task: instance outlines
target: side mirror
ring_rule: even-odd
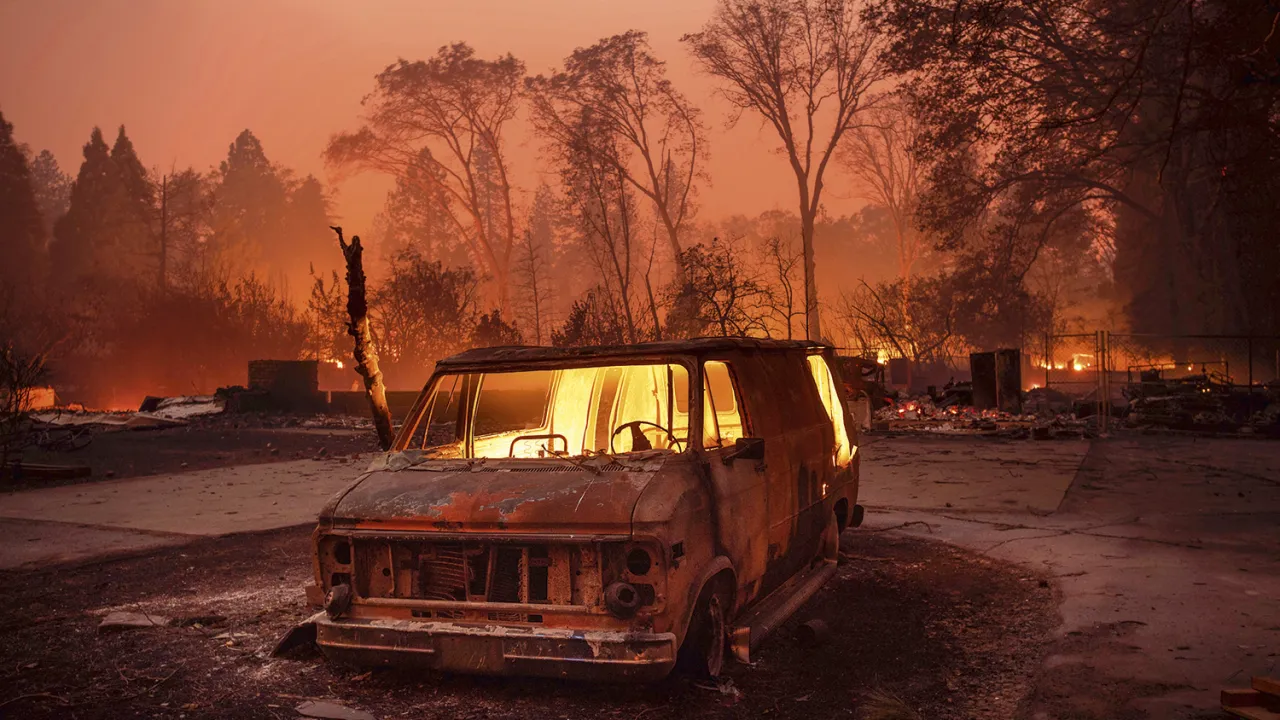
[[[763,461],[765,457],[765,442],[763,438],[740,438],[735,441],[735,448],[729,455],[729,459],[738,459]]]

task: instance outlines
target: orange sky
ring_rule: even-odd
[[[775,136],[750,115],[733,130],[725,130],[725,106],[711,97],[714,81],[695,73],[679,37],[702,26],[710,13],[714,0],[651,0],[639,4],[603,0],[148,0],[14,0],[0,5],[0,106],[21,142],[53,151],[65,171],[74,175],[80,163],[80,149],[95,123],[113,136],[116,125],[125,124],[145,164],[159,168],[216,165],[239,130],[250,128],[259,136],[272,160],[329,181],[319,155],[332,132],[357,126],[360,98],[372,88],[372,76],[398,57],[421,59],[450,41],[469,41],[483,57],[510,51],[526,62],[530,73],[549,69],[574,48],[632,28],[648,30],[656,55],[668,61],[672,79],[704,108],[712,137],[710,170],[712,185],[701,190],[702,218],[796,207],[794,179],[775,149]],[[361,231],[381,205],[391,180],[363,174],[336,186],[335,210],[346,227]],[[517,179],[529,190],[537,181],[536,146],[521,128],[510,138]],[[839,178],[833,178],[826,206],[833,212],[847,212],[851,193]]]

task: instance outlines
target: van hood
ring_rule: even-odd
[[[500,532],[605,535],[631,534],[632,513],[639,497],[669,456],[623,459],[599,457],[573,463],[555,460],[424,460],[396,452],[379,458],[365,476],[329,505],[321,519],[367,529],[464,532]]]

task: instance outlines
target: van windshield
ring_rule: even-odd
[[[484,373],[442,374],[432,383],[408,447],[425,449],[435,458],[506,458],[573,457],[604,453],[617,454],[644,451],[682,452],[688,447],[690,390],[687,368],[678,364],[650,364]]]

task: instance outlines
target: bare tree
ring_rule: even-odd
[[[665,63],[652,56],[645,32],[633,31],[606,38],[587,48],[578,48],[565,60],[564,69],[551,75],[528,78],[527,85],[531,92],[534,124],[548,143],[563,146],[574,142],[577,124],[584,113],[590,113],[598,131],[612,137],[612,151],[601,156],[625,182],[649,200],[665,232],[678,275],[682,278],[680,233],[687,219],[692,215],[695,184],[706,155],[706,138],[699,111],[666,78]]]
[[[525,213],[525,228],[518,244],[514,270],[518,290],[516,318],[527,338],[532,328],[532,340],[539,345],[549,338],[548,330],[557,290],[563,290],[563,284],[552,283],[557,228],[563,223],[557,210],[557,200],[551,187],[544,182],[536,189]]]
[[[680,334],[695,336],[708,335],[731,336],[765,336],[769,334],[765,319],[768,314],[769,292],[752,267],[741,262],[735,238],[726,243],[715,237],[708,245],[696,244],[683,253],[689,280],[682,286],[672,285],[672,304],[686,303],[693,311],[693,316],[678,320],[689,324]]]
[[[374,324],[382,350],[381,356],[389,368],[394,367],[400,382],[425,382],[436,360],[466,349],[483,312],[480,300],[480,281],[471,267],[448,268],[441,261],[429,259],[417,248],[409,247],[402,250],[390,260],[387,275],[373,301],[376,317]]]
[[[374,91],[364,102],[368,111],[362,128],[333,136],[324,154],[330,166],[372,169],[421,183],[428,196],[448,198],[449,202],[441,208],[460,236],[465,238],[478,262],[493,278],[499,308],[508,307],[511,257],[517,238],[512,202],[512,187],[503,141],[504,127],[516,114],[525,65],[509,54],[490,61],[479,59],[468,45],[460,43],[443,47],[428,61],[399,61],[378,74]]]
[[[553,345],[557,347],[576,347],[596,345],[621,345],[625,340],[626,329],[620,321],[620,312],[610,294],[600,292],[600,288],[592,288],[585,293],[583,297],[573,302],[569,310],[565,321],[559,330],[553,331],[551,338]]]
[[[650,245],[648,261],[643,277],[652,327],[652,339],[661,340],[663,336],[662,326],[659,318],[658,301],[654,291],[653,282],[653,276],[654,262],[658,243],[656,237],[656,227],[655,230],[655,237]],[[687,276],[682,273],[677,279],[678,283],[683,284],[687,283]]]
[[[524,325],[533,328],[533,340],[536,345],[541,345],[543,340],[543,329],[548,319],[550,299],[550,281],[547,275],[549,268],[549,262],[546,256],[546,248],[538,243],[531,229],[526,229],[518,246],[515,270],[522,296],[521,307]]]
[[[316,274],[313,269],[313,285],[306,305],[310,336],[308,343],[316,359],[322,361],[337,360],[346,356],[346,328],[345,311],[346,299],[337,271],[332,271],[330,281],[326,285],[324,273]]]
[[[191,284],[210,275],[217,258],[210,258],[212,251],[208,242],[213,231],[214,190],[211,178],[191,168],[181,170],[173,169],[163,178],[159,241],[161,284],[164,288],[173,285]]]
[[[794,318],[804,316],[803,309],[797,310],[797,302],[795,282],[796,269],[803,259],[803,254],[795,252],[793,244],[777,236],[765,240],[764,251],[772,276],[772,285],[770,289],[769,311],[771,316],[785,328],[786,339],[794,339]]]
[[[11,284],[0,288],[0,469],[6,468],[14,444],[21,442],[34,389],[47,380],[50,359],[73,334],[59,311],[51,308],[46,298],[29,296]]]
[[[719,0],[714,16],[701,31],[683,37],[704,70],[723,81],[722,94],[740,112],[749,110],[761,116],[777,133],[797,183],[805,273],[805,304],[807,337],[820,338],[813,241],[815,221],[819,212],[827,167],[843,135],[854,125],[870,88],[883,74],[876,47],[876,36],[863,25],[853,0]]]
[[[849,140],[841,149],[839,156],[845,168],[858,182],[863,198],[886,209],[893,228],[898,265],[898,276],[902,283],[902,290],[899,295],[905,322],[911,323],[908,312],[914,268],[927,248],[924,234],[916,227],[915,218],[923,169],[912,150],[920,134],[920,124],[904,102],[896,100],[864,112],[862,123],[851,132]]]
[[[636,202],[632,189],[615,158],[617,147],[616,136],[596,124],[592,113],[585,110],[564,145],[558,147],[557,158],[565,190],[568,209],[591,261],[600,274],[603,289],[611,296],[611,303],[622,309],[628,342],[639,342],[640,335],[632,298],[638,239]]]
[[[858,287],[842,295],[838,316],[843,321],[848,338],[846,344],[856,345],[865,353],[883,350],[892,357],[906,358],[915,363],[931,359],[944,360],[949,344],[956,340],[957,308],[950,298],[947,277],[934,277],[921,282],[922,290],[905,313],[901,298],[902,280],[872,286],[863,280]],[[914,322],[907,322],[907,316],[915,318]],[[910,383],[910,364],[907,377]]]

